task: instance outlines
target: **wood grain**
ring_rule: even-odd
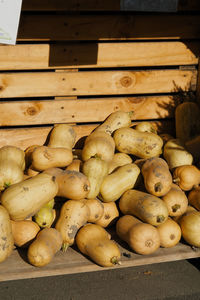
[[[140,14],[127,14],[107,14],[103,15],[95,14],[86,14],[82,15],[78,14],[73,15],[71,14],[21,14],[18,36],[18,41],[69,41],[119,40],[131,40],[154,39],[200,39],[200,32],[198,28],[200,27],[200,20],[199,15],[187,14],[148,14],[144,15]]]
[[[200,52],[200,42],[181,42],[177,41],[167,42],[162,41],[160,42],[138,42],[132,43],[128,42],[116,43],[77,43],[73,44],[69,43],[43,44],[18,44],[14,46],[0,46],[0,70],[50,69],[55,68],[67,68],[71,69],[76,67],[80,69],[83,68],[97,68],[120,67],[131,67],[152,66],[193,65],[198,63],[198,55]]]
[[[69,274],[82,273],[87,272],[102,271],[110,269],[114,269],[138,266],[164,262],[195,258],[200,257],[200,249],[193,250],[190,246],[179,243],[179,244],[171,248],[161,248],[152,254],[150,255],[139,255],[129,250],[127,246],[123,244],[123,246],[119,245],[121,256],[121,264],[114,267],[101,267],[97,265],[89,259],[81,254],[76,248],[69,247],[66,253],[59,251],[48,265],[38,268],[31,265],[27,262],[26,251],[21,250],[20,252],[14,250],[11,256],[5,261],[0,264],[0,281],[19,280],[19,279],[36,278],[50,276]],[[130,255],[129,259],[124,255]]]
[[[67,96],[98,95],[111,95],[134,94],[168,93],[180,91],[188,91],[196,89],[197,71],[176,70],[170,69],[168,70],[133,71],[100,71],[60,72],[54,72],[4,73],[0,73],[0,98],[29,97]]]
[[[0,102],[0,126],[36,125],[58,123],[74,123],[72,122],[80,123],[101,122],[111,113],[116,110],[127,111],[133,111],[132,120],[156,119],[169,118],[174,117],[174,111],[180,100],[176,96],[152,96],[147,97],[126,97],[87,99],[78,100],[72,99],[65,99],[63,100],[57,99],[57,101],[49,100],[27,101]]]

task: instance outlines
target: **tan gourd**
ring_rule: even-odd
[[[190,190],[194,187],[199,185],[200,183],[200,171],[196,166],[192,165],[185,165],[175,168],[174,172],[173,173],[173,182],[174,182],[179,185],[180,188],[185,191],[189,191]]]
[[[191,165],[193,162],[193,158],[191,154],[185,148],[184,144],[178,139],[171,139],[165,143],[163,152],[163,156],[164,158],[167,162],[170,169],[171,170],[179,166],[186,165]]]
[[[200,211],[200,187],[198,187],[193,189],[189,192],[188,197],[189,206],[190,205],[194,207],[199,211]]]
[[[160,246],[166,248],[170,248],[176,245],[177,245],[181,238],[181,229],[179,225],[175,221],[170,218],[168,218],[164,223],[157,226],[158,231],[160,236]]]
[[[12,145],[8,145],[0,148],[0,161],[4,161],[7,160],[11,162],[17,163],[17,164],[23,171],[25,168],[25,154],[23,150],[18,147]]]
[[[133,188],[135,184],[140,173],[140,170],[136,164],[132,163],[133,164],[128,164],[118,168],[117,170],[110,174],[105,177],[101,185],[100,190],[100,196],[103,202],[108,202],[115,201],[120,198],[121,195],[127,190]]]
[[[179,225],[179,222],[183,215],[187,215],[189,213],[193,211],[197,211],[193,206],[189,205],[188,205],[185,213],[179,216],[172,217],[174,221],[178,223]]]
[[[0,159],[0,190],[2,191],[6,188],[10,186],[19,182],[23,181],[24,177],[24,175],[23,171],[16,162],[15,162],[11,160],[7,160],[1,161]]]
[[[119,152],[121,152],[134,155],[140,158],[148,158],[158,156],[162,153],[163,139],[162,141],[161,137],[156,134],[149,132],[139,132],[138,130],[131,128],[120,128],[115,131],[113,137],[115,142],[116,148]]]
[[[82,201],[68,200],[63,204],[61,208],[60,215],[56,223],[55,227],[61,234],[63,239],[62,250],[65,252],[69,246],[73,245],[75,237],[78,231],[88,220],[90,213],[88,206],[83,202]]]
[[[141,132],[150,132],[156,134],[157,134],[157,131],[154,125],[155,124],[151,124],[153,123],[146,121],[145,121],[138,123],[135,127],[135,129]]]
[[[106,161],[111,161],[113,158],[115,150],[115,144],[113,139],[108,133],[101,131],[96,131],[98,132],[93,132],[86,138],[82,151],[82,160],[85,161],[93,157],[98,157]]]
[[[169,214],[169,216],[174,217],[183,215],[186,211],[188,206],[188,199],[186,195],[176,184],[172,184],[170,191],[165,195],[162,198],[162,199],[165,203],[167,206]]]
[[[50,134],[48,145],[49,147],[56,148],[66,148],[70,150],[74,147],[76,139],[76,133],[73,127],[67,124],[55,124]]]
[[[78,200],[86,198],[90,189],[90,184],[88,178],[81,172],[67,170],[63,170],[59,168],[49,168],[51,169],[47,169],[44,173],[50,174],[54,176],[55,176],[57,184],[58,184],[58,189],[57,196],[58,196],[74,200]]]
[[[11,254],[13,250],[14,246],[14,239],[12,233],[11,221],[8,213],[6,209],[1,205],[0,206],[0,229],[1,227],[0,234],[0,241],[1,239],[0,248],[0,262],[2,262],[8,258]]]
[[[184,143],[200,133],[200,120],[199,116],[200,114],[200,110],[198,104],[194,102],[183,102],[176,107],[175,114],[176,137],[183,141]]]
[[[99,158],[90,158],[90,159],[84,162],[82,167],[82,171],[84,175],[88,178],[90,186],[90,189],[87,195],[88,200],[89,199],[92,199],[98,196],[100,189],[102,183],[106,175],[108,175],[108,163],[105,161]]]
[[[94,223],[102,217],[104,213],[104,207],[103,202],[96,198],[97,199],[83,199],[78,201],[81,201],[87,205],[89,209],[89,216],[87,221],[90,223]]]
[[[12,230],[12,232],[14,240],[14,244],[18,247],[28,247],[30,244],[34,239],[40,230],[40,228],[39,226],[36,222],[29,220],[15,221],[11,220]]]
[[[79,172],[81,170],[82,166],[82,161],[79,159],[73,159],[72,163],[67,166],[66,169],[67,170],[73,171],[77,171]]]
[[[65,148],[52,148],[45,146],[42,146],[35,148],[32,154],[32,168],[38,171],[42,171],[53,167],[65,167],[71,163],[73,159],[72,150]]]
[[[1,203],[8,211],[12,220],[17,221],[23,220],[31,216],[35,215],[36,212],[53,198],[56,196],[58,189],[58,185],[53,176],[46,174],[42,173],[13,185],[7,188],[3,193],[1,197]]]
[[[153,195],[133,189],[126,191],[122,196],[119,201],[119,206],[120,210],[124,215],[129,214],[134,216],[138,218],[144,222],[156,226],[166,221],[168,217],[168,210],[166,204],[159,198]]]
[[[116,231],[117,235],[129,245],[132,250],[139,254],[146,255],[151,254],[157,250],[160,246],[160,239],[159,234],[157,228],[149,224],[141,222],[140,220],[133,216],[129,215],[125,215],[121,217],[120,218],[116,224]]]
[[[184,215],[180,218],[179,223],[181,228],[182,234],[182,236],[187,243],[193,246],[200,247],[200,233],[199,235],[200,229],[200,212],[198,211],[192,211]]]
[[[111,113],[102,124],[98,126],[95,130],[96,132],[98,131],[102,131],[107,133],[111,135],[115,130],[123,127],[127,127],[131,125],[131,118],[133,114],[133,112],[116,111],[116,112]]]
[[[155,157],[147,160],[146,161],[143,165],[141,170],[144,180],[145,187],[147,191],[151,194],[159,197],[163,196],[170,190],[172,183],[172,176],[167,163],[165,160],[159,157]]]
[[[81,228],[78,232],[76,236],[76,244],[81,253],[88,256],[97,264],[103,267],[111,267],[117,265],[115,264],[120,264],[120,259],[121,255],[120,250],[117,244],[112,240],[110,240],[110,236],[104,228],[99,225],[95,224],[87,224]]]
[[[56,253],[61,249],[62,243],[62,237],[59,231],[58,231],[54,228],[45,228],[39,232],[36,238],[31,244],[28,249],[27,254],[28,260],[31,265],[38,267],[42,267],[50,263],[53,259]]]
[[[120,153],[115,153],[112,160],[108,163],[108,173],[110,174],[116,169],[119,167],[123,166],[124,165],[132,163],[132,159],[129,155],[125,153],[122,153],[118,152]]]
[[[119,216],[119,211],[117,206],[115,202],[109,202],[107,203],[102,203],[104,208],[102,217],[95,222],[95,224],[97,224],[105,228],[108,227],[112,226],[117,220]]]

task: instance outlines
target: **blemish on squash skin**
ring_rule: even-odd
[[[75,225],[71,225],[69,229],[69,233],[68,234],[69,238],[74,238],[78,230],[78,227]]]

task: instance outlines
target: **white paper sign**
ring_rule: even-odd
[[[16,41],[19,23],[20,16],[22,3],[22,0],[0,0],[0,44],[12,44],[12,45],[16,44]]]

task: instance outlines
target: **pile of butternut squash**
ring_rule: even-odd
[[[74,127],[66,124],[56,124],[49,134],[48,141],[45,145],[37,145],[33,144],[23,151],[17,147],[10,145],[0,148],[0,188],[1,192],[0,215],[0,263],[9,257],[16,246],[26,248],[28,262],[34,266],[41,267],[47,265],[61,249],[67,256],[68,247],[76,245],[81,253],[103,267],[110,267],[121,263],[121,249],[116,240],[122,240],[135,253],[142,255],[149,255],[161,247],[173,247],[183,238],[189,245],[200,247],[200,171],[196,163],[200,158],[195,151],[195,161],[192,153],[188,150],[185,143],[190,140],[188,127],[184,126],[185,135],[177,125],[177,136],[173,137],[166,134],[159,135],[151,122],[141,122],[133,127],[131,120],[131,112],[116,111],[110,114],[105,121],[87,136],[81,149],[76,149],[76,133]],[[176,114],[180,120],[181,107],[178,107]],[[109,228],[114,228],[115,234],[111,236]]]

